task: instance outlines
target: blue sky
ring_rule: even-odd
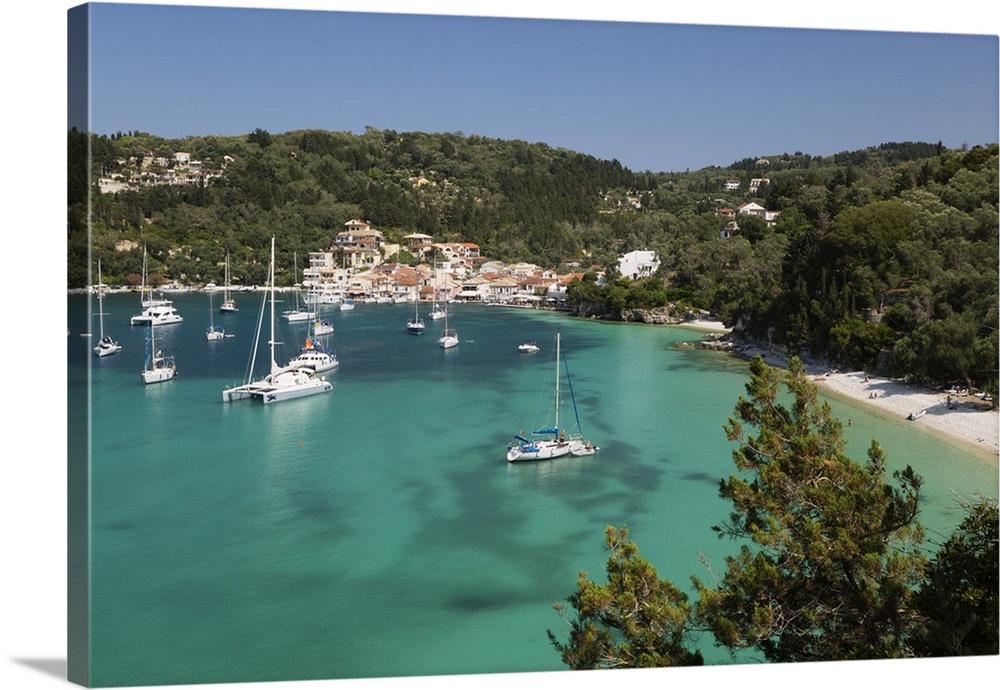
[[[949,148],[998,141],[998,41],[987,25],[983,35],[872,30],[805,29],[569,19],[536,19],[247,8],[94,4],[91,29],[91,130],[102,133],[138,130],[172,138],[204,134],[240,135],[259,127],[274,133],[309,128],[362,132],[368,126],[399,131],[451,131],[550,144],[621,162],[634,170],[677,171],[729,163],[747,157],[799,151],[822,156],[891,141],[943,141]],[[342,3],[319,3],[337,10]]]

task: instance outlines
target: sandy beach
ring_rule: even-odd
[[[695,319],[682,322],[678,325],[702,331],[707,331],[722,334],[730,333],[731,329],[727,328],[723,323],[716,321],[712,321],[700,319]]]
[[[821,387],[854,400],[865,403],[899,417],[905,423],[924,427],[976,446],[989,450],[996,455],[1000,455],[1000,415],[991,403],[974,395],[940,392],[885,378],[870,377],[862,372],[839,372],[817,375],[813,378]]]
[[[871,376],[859,371],[851,372],[831,371],[822,366],[806,363],[806,370],[813,381],[824,391],[873,407],[899,419],[901,424],[913,424],[990,452],[1000,456],[1000,413],[991,403],[973,395],[943,392],[898,380]],[[737,355],[747,358],[759,353],[771,366],[787,367],[787,358],[779,354],[751,348],[741,350]]]
[[[814,382],[824,391],[877,409],[900,420],[900,424],[913,424],[1000,456],[1000,413],[991,403],[975,395],[943,392],[893,379],[869,376],[864,372],[835,372],[822,365],[806,362],[806,371]],[[747,359],[759,353],[769,365],[786,368],[788,360],[784,354],[762,349],[744,347],[733,353]],[[730,333],[730,329],[718,322],[701,320],[685,322],[681,325],[713,333],[705,339],[715,339],[714,334]]]

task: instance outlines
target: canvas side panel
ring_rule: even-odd
[[[67,557],[67,675],[69,681],[89,688],[89,652],[90,588],[89,560],[90,544],[90,394],[89,365],[82,371],[69,369],[67,385],[67,549]],[[89,119],[89,5],[81,5],[68,10],[67,82],[68,92],[68,130],[75,126],[81,131],[88,131]]]

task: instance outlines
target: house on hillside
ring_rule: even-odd
[[[764,220],[768,226],[773,226],[780,211],[769,211],[762,206],[754,202],[748,202],[736,208],[737,215],[741,214],[752,215],[756,216]]]
[[[331,252],[335,253],[344,258],[346,264],[352,267],[376,264],[382,257],[381,250],[384,242],[384,238],[381,232],[371,227],[367,222],[353,219],[344,224],[346,229],[336,234]]]
[[[728,239],[740,233],[740,229],[738,224],[735,220],[731,220],[720,228],[720,239]]]
[[[650,276],[659,268],[660,262],[653,250],[637,250],[618,257],[618,265],[621,276],[633,279],[637,279]]]

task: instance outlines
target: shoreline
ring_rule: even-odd
[[[974,395],[936,390],[894,379],[869,375],[861,371],[839,372],[803,360],[806,373],[823,394],[831,394],[875,411],[902,424],[912,424],[990,455],[995,459],[1000,458],[1000,412],[990,403]],[[787,369],[787,357],[759,348],[743,348],[734,354],[746,360],[759,353],[769,365]]]

